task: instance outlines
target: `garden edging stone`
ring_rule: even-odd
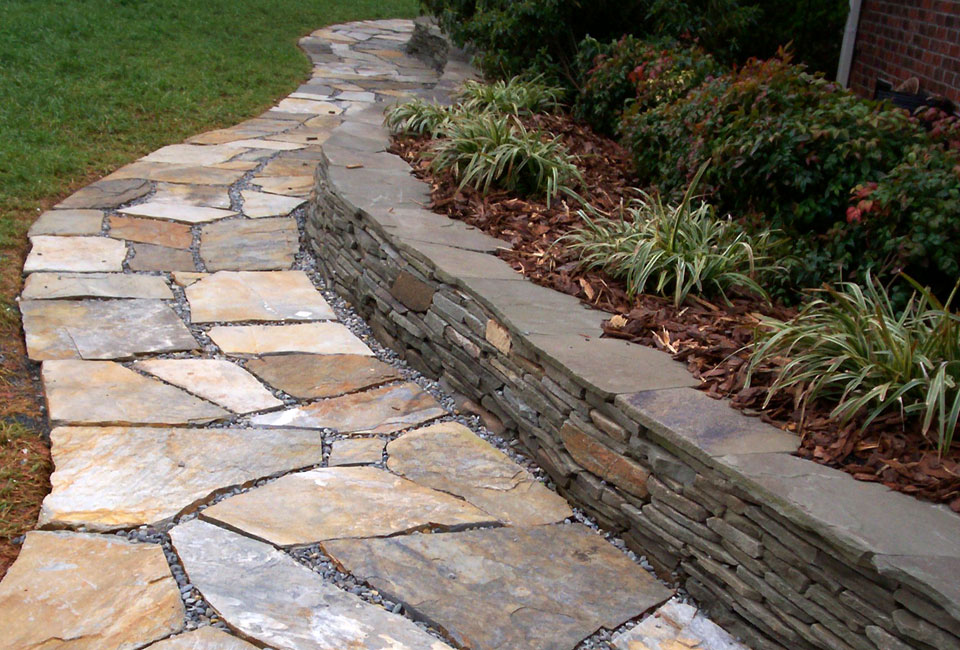
[[[960,648],[960,597],[953,569],[960,567],[960,518],[943,506],[929,504],[795,456],[797,437],[744,415],[694,389],[695,379],[665,352],[599,337],[604,313],[581,306],[575,299],[525,280],[493,253],[503,243],[427,209],[430,187],[399,166],[382,123],[383,103],[347,115],[325,145],[308,211],[307,231],[331,287],[350,300],[370,322],[377,337],[425,374],[442,380],[487,414],[495,416],[549,472],[562,494],[649,557],[663,574],[679,570],[687,590],[706,606],[717,621],[758,648],[847,648],[930,647],[930,639],[945,639]],[[614,457],[650,473],[655,490],[617,486],[593,460],[588,470],[566,445],[579,436],[561,436],[564,427],[588,437]],[[410,94],[446,102],[451,88],[474,73],[459,58],[448,65],[435,88]],[[689,515],[703,512],[714,520],[710,527]],[[813,616],[812,624],[793,616],[799,610]]]

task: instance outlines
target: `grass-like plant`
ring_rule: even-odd
[[[671,297],[678,307],[691,292],[705,296],[718,295],[729,302],[728,293],[734,290],[750,292],[764,298],[768,297],[761,283],[765,276],[780,269],[769,254],[774,244],[769,230],[754,236],[746,234],[733,221],[717,218],[711,206],[702,200],[694,207],[693,194],[706,167],[704,166],[692,181],[680,203],[675,206],[665,205],[660,197],[641,192],[641,198],[626,207],[618,218],[591,216],[584,210],[578,212],[585,225],[565,236],[566,245],[579,252],[582,268],[602,269],[613,277],[624,280],[631,295],[649,292]]]
[[[387,110],[385,114],[384,123],[394,135],[427,135],[434,138],[442,136],[460,111],[459,107],[442,105],[417,98],[412,100],[394,105]]]
[[[451,122],[444,138],[436,141],[431,152],[431,166],[434,171],[451,170],[460,183],[461,188],[469,186],[485,193],[494,187],[529,195],[546,195],[548,203],[561,192],[573,194],[572,185],[583,181],[580,171],[558,137],[548,135],[540,131],[528,129],[513,116],[488,112],[475,116],[461,116]]]
[[[823,296],[807,304],[795,318],[787,322],[769,319],[764,322],[766,329],[752,354],[750,373],[762,362],[780,358],[788,360],[781,368],[767,396],[767,404],[777,392],[798,389],[802,406],[821,398],[837,401],[831,415],[844,425],[860,414],[864,414],[863,428],[886,412],[899,411],[905,419],[917,419],[922,433],[934,442],[941,454],[951,446],[960,414],[960,315],[951,311],[952,302],[957,293],[956,287],[944,305],[929,291],[908,277],[916,291],[902,312],[894,308],[887,292],[879,282],[868,276],[864,287],[854,283],[843,283],[836,288],[824,287]]]
[[[517,115],[537,113],[552,112],[559,108],[564,93],[563,89],[545,84],[538,77],[531,80],[518,77],[514,77],[508,80],[501,80],[490,83],[469,80],[463,86],[457,97],[466,111],[477,113],[493,110],[497,112]]]

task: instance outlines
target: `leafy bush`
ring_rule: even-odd
[[[639,174],[673,197],[678,195],[703,161],[712,161],[704,180],[720,210],[743,215],[753,230],[780,229],[795,240],[795,251],[804,261],[793,268],[792,286],[815,286],[844,274],[850,279],[863,279],[865,269],[895,270],[909,267],[923,282],[932,282],[934,271],[954,276],[960,243],[949,235],[960,228],[960,211],[956,198],[956,174],[951,175],[953,155],[935,144],[921,123],[889,105],[863,100],[784,59],[752,61],[739,70],[705,81],[682,100],[625,116],[623,129],[634,152]],[[847,210],[852,189],[878,183],[873,207],[881,217],[865,228],[848,222]]]
[[[416,135],[428,135],[432,137],[437,137],[446,131],[451,121],[458,112],[458,108],[424,101],[419,98],[397,104],[386,110],[384,123],[393,134]]]
[[[560,107],[564,89],[546,84],[538,78],[527,80],[516,76],[506,81],[501,80],[490,83],[486,83],[470,80],[465,83],[457,97],[464,110],[475,113],[490,110],[517,115],[536,113],[554,112]]]
[[[814,71],[820,72],[833,79],[837,69],[846,20],[849,10],[849,0],[806,0],[802,2],[786,2],[782,0],[752,0],[758,12],[753,18],[756,28],[750,30],[748,35],[740,37],[739,60],[745,60],[751,57],[768,58],[774,55],[780,47],[790,43],[795,59]]]
[[[546,194],[548,202],[561,192],[572,193],[571,186],[582,181],[581,173],[559,139],[536,130],[529,130],[513,116],[488,112],[475,116],[465,115],[451,122],[445,137],[436,141],[431,152],[431,166],[434,171],[451,170],[462,187],[469,186],[486,193],[494,186],[524,194]]]
[[[697,46],[681,44],[669,39],[646,41],[628,35],[615,42],[603,44],[589,38],[582,43],[578,57],[578,68],[585,70],[584,77],[574,108],[574,116],[589,123],[598,132],[612,135],[617,132],[623,111],[641,112],[683,97],[689,89],[699,84],[709,75],[720,74],[721,68],[714,58]]]
[[[950,312],[956,286],[945,306],[939,303],[931,293],[915,284],[917,292],[902,311],[897,310],[880,284],[868,275],[864,288],[854,283],[842,283],[838,289],[824,288],[825,296],[810,302],[791,322],[765,320],[767,330],[753,352],[750,364],[751,371],[761,362],[784,358],[789,360],[782,367],[767,397],[767,403],[779,391],[800,389],[800,403],[805,405],[822,398],[837,402],[832,415],[845,425],[860,414],[865,415],[864,428],[877,417],[889,411],[899,411],[908,419],[918,419],[919,430],[926,436],[936,433],[935,442],[941,453],[951,446],[960,414],[960,314]]]
[[[677,307],[693,292],[704,295],[718,295],[728,301],[727,294],[733,290],[768,297],[761,283],[767,275],[779,270],[769,255],[772,245],[770,231],[751,238],[730,220],[717,219],[710,205],[702,201],[696,208],[691,207],[694,190],[704,170],[702,168],[677,206],[665,206],[660,197],[642,193],[642,198],[629,207],[619,219],[592,218],[583,211],[579,213],[586,226],[565,236],[569,247],[579,252],[582,267],[602,269],[615,278],[624,280],[631,295],[649,291],[672,297]]]

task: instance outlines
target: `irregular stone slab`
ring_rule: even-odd
[[[275,397],[250,374],[237,365],[225,360],[205,359],[152,359],[135,363],[135,367],[236,413],[247,413],[281,407],[284,403]]]
[[[317,165],[315,161],[294,158],[290,156],[283,156],[271,160],[259,173],[259,178],[268,177],[301,176],[312,176]]]
[[[317,115],[339,115],[343,110],[334,104],[327,102],[298,99],[284,99],[277,105],[277,110],[291,113]]]
[[[279,142],[266,139],[261,139],[248,139],[232,141],[223,145],[229,147],[243,147],[255,149],[262,149],[276,151],[283,151],[296,150],[302,148],[302,145],[299,146],[291,143]]]
[[[145,243],[174,248],[189,249],[192,243],[191,226],[153,219],[113,216],[110,220],[110,234],[111,238]]]
[[[124,167],[109,175],[106,179],[131,178],[139,178],[172,183],[182,183],[204,185],[231,185],[243,176],[244,171],[225,169],[221,167],[186,165],[139,161]]]
[[[103,214],[101,210],[78,209],[50,210],[43,213],[38,218],[31,226],[27,235],[32,238],[41,235],[100,235],[103,218]]]
[[[294,352],[302,352],[320,354],[351,354],[372,356],[373,352],[346,327],[338,323],[323,322],[278,326],[251,325],[247,326],[220,326],[210,329],[209,335],[216,345],[226,354],[240,356],[257,356],[267,354]]]
[[[171,274],[178,286],[185,287],[189,286],[209,276],[210,274],[202,272],[190,272],[178,271]]]
[[[498,523],[490,515],[455,497],[427,488],[374,467],[322,468],[285,476],[260,488],[228,498],[203,511],[202,517],[279,546],[305,545],[332,539],[385,536],[429,528],[455,529],[473,525]]]
[[[412,427],[443,416],[447,413],[434,398],[414,383],[408,382],[321,401],[278,412],[263,414],[252,419],[255,424],[266,426],[316,428],[331,428],[343,433],[391,433]]]
[[[749,650],[747,646],[740,643],[692,606],[672,599],[648,616],[637,626],[614,637],[611,642],[615,650],[683,650],[688,648],[698,650]]]
[[[136,243],[132,245],[134,253],[128,264],[129,269],[136,271],[192,271],[196,269],[193,253],[189,250],[180,249],[141,243]]]
[[[149,646],[150,650],[256,650],[256,646],[211,626],[207,626],[166,639]]]
[[[84,209],[107,208],[115,208],[148,194],[153,188],[152,183],[146,180],[138,179],[123,179],[121,180],[101,180],[86,186],[55,206],[57,208]]]
[[[452,534],[413,535],[383,539],[341,540],[322,543],[325,551],[350,573],[447,631],[458,645],[476,650],[540,650],[570,648],[600,628],[612,629],[668,599],[672,592],[596,533],[581,524],[476,530]]]
[[[294,430],[92,427],[59,427],[51,432],[52,454],[56,469],[51,477],[52,491],[43,501],[39,521],[42,526],[83,526],[95,530],[108,530],[163,523],[203,502],[219,491],[290,471],[322,463],[322,440],[314,433]]]
[[[299,250],[299,235],[296,222],[293,218],[282,217],[251,220],[232,220],[219,222],[204,226],[201,237],[200,254],[208,270],[285,270],[291,267]]]
[[[332,447],[328,462],[329,467],[357,465],[367,465],[381,462],[385,445],[385,441],[379,438],[353,438],[337,440],[332,443]]]
[[[314,182],[313,176],[277,176],[273,177],[254,177],[251,182],[255,185],[260,186],[262,191],[266,193],[302,197],[307,196],[313,188]]]
[[[341,354],[320,355],[306,354],[290,354],[269,356],[249,361],[246,368],[272,386],[298,399],[311,399],[333,397],[401,379],[398,369],[369,356]]]
[[[391,470],[423,485],[459,496],[504,522],[516,525],[537,525],[557,522],[572,516],[573,512],[565,500],[551,491],[503,453],[462,425],[454,422],[437,424],[405,434],[387,445],[388,466]]]
[[[200,590],[209,603],[229,625],[243,634],[271,647],[294,650],[450,650],[449,646],[429,635],[410,621],[364,601],[325,582],[320,576],[273,547],[199,520],[194,520],[175,527],[171,532],[171,539],[192,584]]]
[[[186,296],[190,305],[192,322],[318,320],[336,320],[336,314],[313,285],[305,272],[299,271],[241,272],[220,271],[205,277],[186,288]]]
[[[231,148],[221,145],[206,145],[176,144],[163,147],[142,158],[141,161],[150,162],[167,163],[187,165],[211,165],[227,161],[239,153],[236,148]]]
[[[105,424],[201,424],[231,416],[228,412],[181,390],[143,376],[113,361],[52,360],[44,362],[42,372],[50,420],[56,423]]]
[[[208,207],[201,207],[193,205],[159,201],[151,201],[119,210],[121,213],[161,219],[169,219],[189,223],[204,223],[234,216],[239,213],[234,211]]]
[[[174,295],[163,278],[156,276],[115,273],[33,273],[26,278],[21,296],[25,299],[99,298],[173,299]]]
[[[0,624],[4,647],[20,650],[62,648],[98,650],[104,648],[138,648],[183,629],[185,611],[162,549],[159,545],[133,543],[117,537],[65,532],[28,532],[22,550],[0,585]]]
[[[179,205],[190,205],[200,207],[227,209],[231,208],[231,200],[228,192],[228,188],[221,186],[182,184],[158,183],[156,192],[151,198],[152,203],[171,203]]]
[[[125,243],[102,237],[68,237],[43,235],[31,238],[32,247],[24,265],[24,272],[47,271],[99,272],[120,271],[127,252]]]
[[[122,359],[141,354],[194,350],[201,347],[174,311],[162,301],[134,299],[105,301],[93,300],[22,300],[20,306],[29,357],[35,360],[60,359]]]
[[[244,200],[243,207],[244,214],[251,218],[258,218],[278,216],[285,216],[304,203],[306,199],[286,197],[268,193],[249,190],[243,190],[241,194]]]

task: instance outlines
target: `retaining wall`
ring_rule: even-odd
[[[666,354],[641,346],[598,337],[605,314],[584,307],[576,299],[527,282],[493,253],[506,243],[423,208],[429,200],[427,185],[410,175],[406,162],[386,152],[388,133],[380,126],[382,105],[348,116],[325,144],[306,229],[331,287],[352,302],[373,327],[375,334],[421,372],[450,384],[490,425],[516,437],[549,473],[562,494],[648,557],[663,574],[674,573],[717,621],[758,649],[894,650],[904,648],[960,648],[960,517],[944,509],[793,456],[797,438],[739,413],[695,390],[692,376]],[[439,97],[470,72],[466,65],[452,65],[428,94]]]

